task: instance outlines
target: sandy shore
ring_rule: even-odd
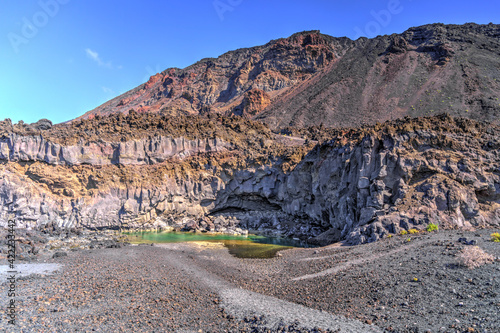
[[[457,240],[465,237],[495,257],[500,258],[500,244],[489,241],[492,229],[473,232],[446,231],[427,234],[395,237],[370,244],[352,247],[334,245],[315,249],[293,249],[280,252],[280,256],[270,259],[239,259],[230,255],[224,247],[202,243],[180,243],[151,246],[147,245],[68,251],[66,256],[53,258],[50,252],[40,254],[28,264],[41,264],[59,268],[47,274],[19,275],[16,287],[16,324],[13,328],[2,315],[0,330],[10,332],[324,332],[500,332],[500,261],[474,269],[457,265],[457,253],[467,246]],[[2,280],[0,291],[6,307],[8,284]]]

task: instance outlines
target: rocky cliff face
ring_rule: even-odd
[[[200,175],[196,178],[178,179],[164,175],[161,184],[152,184],[145,179],[140,179],[142,184],[125,184],[118,170],[92,170],[86,179],[87,195],[82,195],[80,188],[82,184],[76,169],[68,172],[39,164],[33,164],[21,171],[18,166],[2,165],[0,184],[1,207],[0,218],[4,222],[9,214],[15,214],[19,227],[38,228],[50,223],[61,227],[125,229],[130,228],[144,229],[162,227],[176,224],[167,215],[183,214],[194,217],[203,216],[207,211],[206,207],[215,199],[214,193],[219,192],[221,185],[220,180],[209,175]],[[154,170],[134,169],[135,173],[145,172],[144,178],[153,175]],[[105,179],[109,177],[117,179]],[[163,219],[162,214],[166,215]]]
[[[352,42],[346,38],[337,39],[321,34],[317,30],[295,34],[288,38],[271,41],[266,45],[228,52],[215,59],[204,59],[193,65],[183,69],[173,68],[168,69],[151,77],[148,82],[86,113],[82,118],[90,118],[96,115],[105,115],[116,112],[127,112],[131,109],[141,112],[154,112],[167,110],[172,114],[202,114],[215,112],[227,115],[234,114],[243,114],[255,115],[264,109],[269,103],[269,99],[309,78],[336,60]]]
[[[297,163],[313,145],[306,146],[301,138],[292,140],[272,133],[264,125],[239,118],[177,118],[171,121],[169,116],[132,114],[127,116],[119,115],[56,126],[41,131],[35,136],[30,126],[12,125],[8,120],[0,124],[3,136],[0,140],[0,219],[4,222],[9,214],[14,214],[22,227],[37,228],[50,223],[63,227],[114,228],[151,228],[202,223],[210,230],[223,231],[230,227],[234,230],[238,225],[221,218],[214,224],[213,218],[198,220],[212,211],[217,196],[231,180],[253,168],[276,168],[282,173]],[[113,141],[118,133],[121,142]],[[175,139],[171,135],[183,135]]]
[[[173,138],[160,136],[151,138],[121,142],[90,142],[67,146],[45,140],[42,136],[21,136],[12,132],[8,137],[0,139],[0,159],[8,161],[42,161],[54,165],[76,165],[87,164],[97,166],[116,164],[125,165],[140,165],[160,163],[174,157],[182,158],[193,155],[210,152],[223,152],[231,145],[218,138],[210,139],[188,140],[184,138]]]
[[[167,112],[172,115],[185,114],[207,114],[240,115],[267,123],[273,128],[314,126],[321,124],[332,127],[351,127],[404,117],[430,116],[444,112],[457,116],[496,123],[500,112],[500,38],[500,26],[495,24],[481,25],[471,23],[463,25],[434,24],[411,28],[403,33],[369,39],[363,38],[353,41],[346,38],[334,38],[315,31],[303,32],[256,47],[228,52],[215,59],[204,59],[184,69],[171,68],[152,76],[148,82],[86,113],[81,119],[134,109],[139,112]]]
[[[313,150],[295,169],[287,179],[286,186],[284,211],[293,214],[304,214],[315,221],[328,222],[332,227],[327,234],[330,240],[346,239],[354,243],[374,241],[389,234],[412,228],[422,230],[431,222],[445,228],[468,228],[500,225],[500,190],[498,141],[499,127],[484,127],[470,120],[441,117],[400,122],[398,131],[383,127],[359,136],[357,140],[345,143],[346,138],[337,138]]]
[[[279,231],[288,231],[290,219],[306,231],[294,230],[295,235],[317,236],[309,241],[327,243],[345,240],[353,244],[368,242],[413,228],[423,230],[430,223],[438,224],[442,228],[470,228],[500,225],[500,212],[499,127],[483,125],[464,119],[454,119],[447,116],[430,118],[409,119],[348,132],[322,145],[317,146],[288,174],[255,172],[239,179],[233,179],[218,196],[216,209],[233,208],[248,210],[253,206],[266,207],[275,207],[275,211],[268,209],[258,222],[249,222],[250,217],[245,215],[246,223],[258,228],[262,223]]]
[[[176,226],[180,228],[230,232],[247,229],[302,238],[322,244],[345,240],[353,244],[373,241],[411,228],[422,229],[432,222],[443,228],[467,228],[500,225],[500,185],[499,126],[440,115],[436,117],[399,120],[369,127],[331,131],[332,139],[320,145],[306,145],[303,139],[274,135],[261,125],[239,118],[219,119],[218,133],[229,140],[201,138],[197,140],[174,139],[161,136],[118,142],[82,142],[76,145],[51,142],[40,137],[10,133],[1,140],[0,191],[0,220],[4,221],[8,214],[14,214],[21,226],[35,228],[51,223],[64,227],[109,228],[150,228]],[[209,120],[201,120],[191,129],[197,133],[207,133],[211,126]],[[143,126],[160,123],[161,117],[152,118],[144,117],[153,123],[137,122]],[[66,132],[77,131],[79,125],[66,125]],[[47,137],[65,137],[47,129]],[[125,123],[134,123],[136,115],[125,117]],[[191,137],[194,132],[184,130],[184,137]],[[63,152],[74,151],[70,160]],[[174,143],[185,150],[173,150]],[[107,125],[115,120],[104,119]]]

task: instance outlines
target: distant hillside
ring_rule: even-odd
[[[215,59],[204,59],[184,69],[168,69],[151,77],[148,82],[86,113],[81,119],[134,109],[138,112],[163,112],[174,115],[179,114],[189,115],[215,113],[226,115],[238,115],[262,121],[273,127],[325,125],[337,127],[379,122],[405,116],[420,116],[446,112],[451,115],[496,122],[500,111],[500,26],[495,24],[481,25],[470,23],[463,25],[433,24],[409,29],[403,33],[369,39],[363,38],[353,41],[347,38],[336,38],[313,31],[298,33],[288,38],[271,41],[265,45],[228,52]]]

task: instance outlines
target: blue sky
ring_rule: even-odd
[[[415,0],[312,0],[308,1],[288,0],[206,0],[194,1],[164,0],[158,1],[98,0],[0,0],[0,120],[11,118],[13,122],[24,120],[27,124],[46,117],[56,123],[72,119],[118,95],[143,83],[152,75],[169,67],[185,67],[205,57],[216,57],[230,50],[264,44],[270,40],[288,36],[299,31],[319,29],[323,33],[338,37],[345,36],[354,39],[360,36],[373,37],[378,34],[401,33],[409,27],[438,22],[460,24],[471,22],[486,24],[490,22],[499,24],[500,6],[498,0],[483,1]]]

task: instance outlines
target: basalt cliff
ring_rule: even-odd
[[[285,135],[271,131],[266,125],[239,117],[172,117],[160,114],[140,114],[131,112],[52,126],[46,130],[2,121],[0,147],[1,170],[0,189],[1,221],[14,215],[21,227],[42,228],[47,226],[88,228],[139,229],[175,227],[186,230],[241,232],[251,230],[296,237],[319,245],[343,240],[355,244],[373,241],[411,228],[422,229],[432,222],[443,228],[474,228],[500,225],[500,126],[447,115],[396,120],[358,128],[326,129],[315,127],[300,130],[300,136]]]

